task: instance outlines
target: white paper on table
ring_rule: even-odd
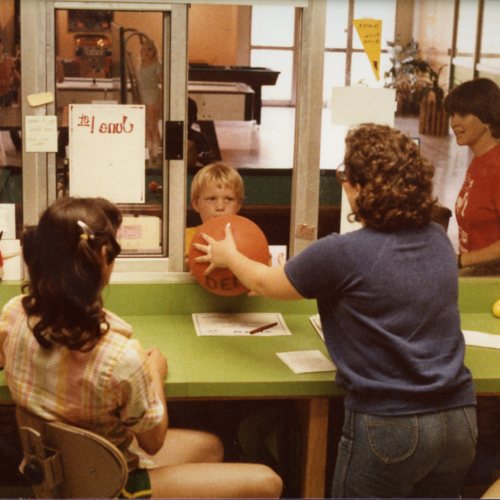
[[[317,314],[310,317],[310,321],[320,337],[323,341],[325,340],[321,322],[319,314]]]
[[[470,346],[490,348],[496,349],[500,349],[500,335],[491,334],[477,331],[467,330],[463,330],[463,333],[465,340],[466,345]]]
[[[279,358],[295,373],[308,373],[334,371],[336,370],[335,364],[319,350],[307,350],[303,351],[293,351],[276,353]]]
[[[192,315],[194,325],[198,336],[269,336],[292,335],[280,313],[196,313]],[[261,326],[273,324],[276,323],[276,325],[251,335],[250,331]]]

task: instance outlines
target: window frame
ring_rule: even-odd
[[[99,0],[71,1],[47,0],[43,2],[21,2],[22,102],[22,120],[31,115],[55,115],[55,102],[36,108],[30,108],[24,96],[50,91],[55,95],[55,10],[59,9],[154,10],[171,12],[171,28],[164,26],[164,53],[170,52],[170,58],[164,69],[170,92],[170,99],[164,99],[164,120],[186,121],[187,83],[187,49],[188,3],[208,3],[200,1],[175,0],[167,4],[161,1],[122,1],[103,2]],[[295,220],[317,226],[318,205],[304,200],[319,199],[319,153],[320,147],[322,94],[317,82],[322,82],[323,69],[324,32],[326,0],[281,0],[282,4],[291,4],[299,8],[301,32],[300,41],[300,56],[297,66],[300,84],[297,102],[298,118],[295,125],[297,139],[294,149],[294,161],[292,179],[292,223],[290,229],[290,256],[295,254],[310,243],[296,240],[294,234]],[[168,210],[168,224],[167,239],[168,257],[118,258],[111,281],[192,281],[191,274],[184,272],[184,239],[185,217],[179,217],[178,213],[186,213],[186,159],[164,161],[164,176],[168,171],[168,182],[164,191]],[[55,153],[27,153],[24,149],[22,154],[23,174],[23,224],[37,224],[40,213],[56,199],[56,182]],[[297,186],[308,185],[308,197],[299,196]],[[252,5],[252,0],[242,1],[234,0],[237,5]],[[187,142],[184,135],[184,158],[186,158]]]

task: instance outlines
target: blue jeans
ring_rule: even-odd
[[[332,497],[400,497],[458,497],[466,474],[474,459],[477,437],[476,409],[473,405],[450,410],[411,416],[394,417],[376,416],[346,410],[342,436],[339,444],[332,489]]]

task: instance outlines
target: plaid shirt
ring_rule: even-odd
[[[3,347],[5,358],[5,373],[8,386],[15,402],[47,420],[58,420],[89,429],[107,438],[124,452],[131,471],[138,466],[147,466],[145,459],[139,460],[135,450],[131,451],[129,447],[134,433],[144,431],[155,426],[160,422],[165,410],[161,401],[155,396],[150,375],[146,363],[146,356],[139,343],[131,338],[132,331],[131,326],[114,314],[106,311],[110,329],[90,352],[73,351],[59,345],[46,350],[39,345],[28,325],[27,317],[21,302],[22,296],[18,296],[9,301],[4,307],[0,320],[0,337],[5,336]]]

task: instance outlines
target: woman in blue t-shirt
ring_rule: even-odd
[[[464,344],[458,308],[458,275],[455,253],[445,231],[430,219],[435,200],[432,194],[433,166],[420,153],[413,140],[398,130],[382,125],[364,124],[348,132],[343,168],[336,172],[351,206],[350,218],[361,222],[362,228],[343,235],[332,234],[315,242],[283,266],[271,268],[248,259],[236,249],[230,227],[226,227],[226,237],[222,242],[205,235],[206,245],[196,245],[207,254],[198,260],[211,262],[207,274],[215,267],[229,267],[246,287],[260,295],[281,299],[316,298],[328,349],[337,367],[336,383],[345,390],[343,434],[338,448],[332,493],[333,497],[458,497],[464,478],[474,458],[477,435],[475,396],[470,372],[464,365]]]

